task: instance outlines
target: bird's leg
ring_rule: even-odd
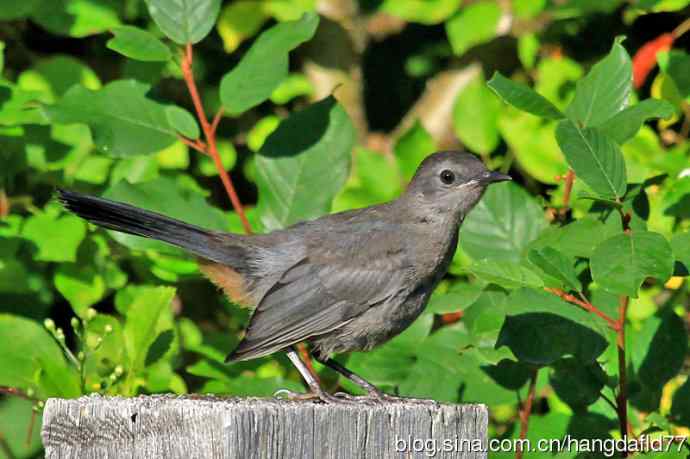
[[[354,396],[349,394],[339,393],[335,395],[339,398],[344,398],[354,400],[389,402],[403,401],[421,403],[430,403],[437,404],[432,400],[393,396],[385,393],[369,382],[362,377],[351,371],[336,361],[330,358],[324,359],[316,357],[319,362],[344,376],[351,381],[362,388],[368,393],[364,396]]]
[[[283,395],[290,400],[312,400],[317,399],[327,403],[348,402],[345,398],[336,397],[326,392],[320,385],[316,377],[305,363],[301,359],[297,351],[294,347],[290,347],[287,352],[287,356],[299,372],[311,390],[307,393],[299,393],[291,391],[287,389],[280,389],[273,395],[277,397]]]

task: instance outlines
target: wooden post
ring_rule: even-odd
[[[102,459],[120,457],[151,459],[156,458],[253,458],[318,459],[341,458],[415,458],[420,457],[478,459],[486,458],[488,413],[485,405],[438,405],[408,402],[402,403],[326,405],[319,403],[250,398],[222,398],[207,396],[142,396],[135,398],[104,397],[94,395],[71,400],[49,398],[43,416],[42,436],[47,458],[87,458]]]

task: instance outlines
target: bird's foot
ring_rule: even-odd
[[[358,396],[340,392],[336,393],[335,396],[339,398],[343,398],[354,402],[375,403],[414,403],[425,404],[434,406],[439,404],[435,400],[396,396],[387,394],[377,389],[369,391],[366,395],[360,395]]]
[[[274,397],[294,401],[320,401],[324,403],[351,403],[354,401],[348,398],[330,394],[323,390],[319,390],[303,393],[293,391],[286,389],[280,389],[274,393]]]

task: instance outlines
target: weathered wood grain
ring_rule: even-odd
[[[140,458],[242,458],[328,459],[429,457],[430,447],[438,451],[434,458],[486,459],[488,413],[485,405],[437,405],[407,402],[403,403],[326,405],[312,402],[294,402],[274,399],[197,397],[164,395],[133,398],[115,398],[92,396],[71,400],[51,399],[47,402],[43,417],[42,435],[47,458],[95,458],[100,459],[121,457]],[[452,451],[439,451],[445,445]],[[426,449],[418,450],[425,441]],[[473,442],[475,451],[468,451]]]

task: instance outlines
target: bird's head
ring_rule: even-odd
[[[449,213],[463,219],[481,198],[485,190],[490,184],[503,181],[511,180],[511,177],[505,174],[488,170],[482,161],[472,154],[456,151],[444,151],[435,153],[429,156],[421,163],[408,187],[406,195],[418,201],[425,207],[440,212]]]

